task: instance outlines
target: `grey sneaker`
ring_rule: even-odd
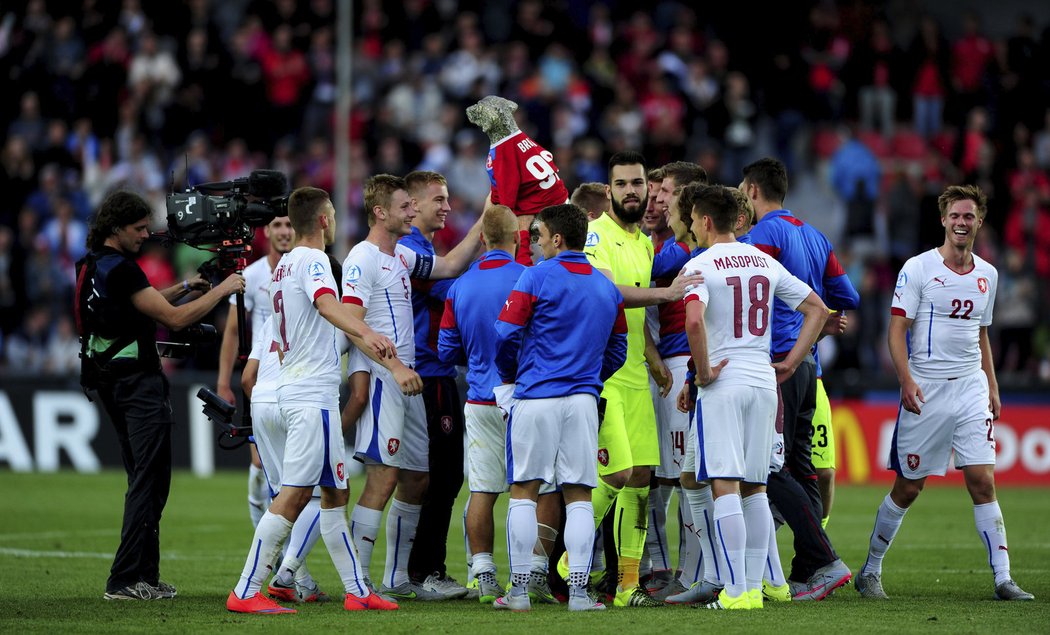
[[[389,595],[380,592],[369,578],[364,578],[363,582],[367,587],[371,593],[376,595],[381,598],[389,602],[395,602],[396,604],[396,599]]]
[[[680,594],[687,591],[686,587],[677,579],[673,579],[672,581],[655,591],[649,594],[655,599],[662,602],[666,600],[670,596]]]
[[[460,584],[453,578],[445,574],[434,572],[428,576],[421,584],[423,589],[439,595],[442,600],[460,599],[465,597],[468,592],[466,587]]]
[[[498,582],[495,573],[491,572],[484,572],[477,574],[476,578],[478,599],[481,604],[487,605],[492,604],[495,600],[504,595],[504,591]]]
[[[434,601],[440,601],[449,599],[437,592],[426,588],[421,584],[410,580],[394,587],[388,587],[384,584],[379,590],[380,597],[391,598],[396,602],[407,600]]]
[[[654,570],[639,584],[646,592],[655,597],[658,592],[665,588],[673,581],[674,577],[673,572],[669,570],[664,569],[662,570]]]
[[[321,590],[315,580],[310,587],[296,582],[295,585],[297,596],[297,602],[302,603],[324,603],[329,602],[331,598],[326,593]]]
[[[706,604],[716,600],[722,588],[706,580],[701,582],[695,583],[688,589],[680,593],[668,596],[663,601],[668,604]]]
[[[1034,595],[1023,590],[1011,579],[996,585],[995,590],[995,596],[997,600],[1014,601],[1031,601],[1035,599]]]
[[[579,587],[571,587],[568,605],[568,611],[592,611],[605,610],[606,606],[596,598],[591,596],[585,588]]]
[[[862,597],[867,599],[884,600],[890,599],[883,589],[881,581],[881,574],[875,573],[864,573],[862,571],[854,581],[854,585],[856,589]]]
[[[527,593],[514,594],[509,592],[507,594],[494,600],[493,607],[498,610],[510,610],[514,612],[525,612],[531,610],[531,603]]]
[[[546,573],[541,571],[531,571],[528,586],[528,594],[531,601],[547,604],[558,604],[558,600],[554,597],[549,585]]]
[[[804,585],[790,582],[794,601],[819,601],[830,595],[833,591],[851,580],[852,574],[848,568],[839,558],[834,561],[818,569],[814,573]]]
[[[163,581],[159,581],[154,587],[161,595],[160,599],[168,599],[176,597],[177,593],[177,589],[172,585]]]
[[[161,591],[154,587],[143,581],[140,581],[135,584],[111,591],[107,591],[102,598],[108,600],[145,600],[164,599],[172,597],[163,595]]]

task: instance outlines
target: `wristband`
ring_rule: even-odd
[[[190,288],[187,280],[185,278],[182,282],[183,289],[185,292],[189,292]]]

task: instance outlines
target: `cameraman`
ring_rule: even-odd
[[[82,385],[96,393],[115,426],[128,479],[121,540],[108,578],[104,600],[140,600],[172,598],[176,588],[159,580],[159,523],[170,488],[172,455],[171,434],[173,423],[167,378],[163,375],[156,347],[156,322],[172,330],[180,330],[204,318],[224,297],[244,289],[244,277],[233,273],[215,289],[199,275],[163,291],[153,288],[134,259],[147,237],[151,208],[142,196],[121,190],[106,197],[93,220],[87,238],[88,255],[78,264],[76,312],[82,338]],[[203,296],[177,307],[171,303],[194,291],[207,291]]]

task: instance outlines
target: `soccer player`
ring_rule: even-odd
[[[1001,405],[987,328],[991,324],[998,279],[997,269],[972,252],[976,236],[987,214],[987,197],[977,186],[949,186],[938,199],[941,223],[946,232],[943,245],[907,260],[899,274],[892,303],[888,340],[891,357],[901,386],[901,403],[889,458],[889,467],[897,473],[894,485],[878,509],[866,560],[855,585],[863,598],[888,599],[881,582],[882,562],[907,512],[921,492],[929,475],[944,476],[952,452],[956,468],[961,469],[973,503],[976,528],[994,575],[995,597],[1000,600],[1033,600],[1035,596],[1022,590],[1011,578],[1005,524],[996,496],[994,480],[995,453],[994,422],[1000,415]]]
[[[242,373],[242,385],[250,402],[254,442],[260,457],[260,471],[264,474],[267,485],[267,499],[272,498],[281,489],[283,464],[287,435],[287,427],[281,415],[277,397],[277,386],[280,369],[279,348],[273,337],[272,312],[262,325],[262,337],[256,338]],[[325,602],[330,599],[318,586],[309,573],[305,560],[320,536],[318,524],[320,519],[320,489],[315,486],[310,500],[293,524],[288,540],[286,553],[267,589],[270,597],[291,602]],[[337,261],[333,266],[333,272],[339,267]],[[346,338],[338,338],[347,344]]]
[[[376,333],[337,301],[336,283],[324,247],[332,243],[335,236],[335,211],[326,191],[306,186],[292,192],[288,202],[289,216],[297,235],[295,249],[283,256],[273,274],[270,293],[275,316],[272,334],[282,358],[277,390],[280,415],[287,427],[281,489],[257,526],[241,577],[225,603],[229,611],[268,614],[293,612],[258,592],[293,524],[311,498],[313,487],[321,485],[320,533],[345,587],[345,610],[394,610],[398,606],[369,591],[346,521],[347,490],[341,429],[333,421],[338,412],[339,358],[337,328],[348,334],[356,345],[375,359],[391,359],[397,349],[389,339]]]
[[[463,482],[463,447],[464,423],[454,365],[440,361],[436,352],[437,333],[446,295],[453,280],[412,279],[412,304],[414,319],[416,370],[422,378],[429,449],[429,484],[420,515],[419,524],[408,562],[409,575],[413,581],[449,599],[462,598],[468,590],[448,575],[445,561],[448,530],[452,509]],[[446,218],[451,211],[446,178],[434,171],[414,171],[404,177],[407,190],[417,211],[410,234],[398,241],[422,256],[434,257],[435,251],[432,242],[435,233],[445,227]],[[478,245],[479,220],[464,241],[463,245]]]
[[[610,198],[608,186],[602,183],[589,182],[579,185],[573,192],[570,198],[571,203],[587,211],[589,221],[595,220],[607,212],[610,206]]]
[[[643,307],[681,299],[685,285],[697,282],[678,275],[669,287],[650,287],[653,259],[652,241],[637,226],[647,208],[648,190],[645,160],[638,152],[625,151],[614,154],[609,161],[611,210],[590,224],[585,249],[589,262],[615,283],[625,299],[628,324],[628,354],[626,363],[604,386],[602,397],[606,399],[606,409],[599,435],[599,484],[592,493],[596,527],[615,501],[616,536],[620,584],[613,603],[618,606],[663,606],[639,587],[639,567],[647,532],[647,502],[653,466],[661,462],[652,400],[648,393],[648,373],[645,362],[645,312]]]
[[[446,596],[409,579],[407,571],[409,555],[418,524],[423,497],[427,490],[429,469],[427,424],[420,377],[414,368],[416,362],[410,278],[441,279],[458,275],[468,264],[476,249],[474,231],[445,257],[419,254],[397,240],[411,233],[416,210],[403,178],[382,174],[371,177],[365,184],[365,202],[370,228],[368,236],[351,250],[343,264],[343,303],[373,329],[393,339],[397,345],[397,358],[371,359],[368,404],[357,426],[355,458],[366,465],[366,485],[351,516],[354,537],[359,546],[362,566],[367,573],[385,506],[394,495],[386,521],[387,550],[381,590],[392,597],[403,599],[440,600]]]
[[[294,239],[294,231],[287,216],[281,216],[273,219],[263,230],[269,244],[268,254],[247,266],[243,272],[246,283],[244,298],[245,311],[250,320],[252,349],[261,340],[270,337],[261,327],[271,312],[272,305],[269,298],[269,288],[272,272],[282,255],[291,250]],[[231,296],[226,324],[220,349],[218,374],[216,386],[218,395],[231,403],[237,403],[230,384],[231,377],[238,351],[238,330],[236,298]],[[250,443],[251,461],[249,470],[248,489],[249,514],[254,528],[269,504],[270,492],[255,444]],[[241,386],[246,395],[250,393],[252,386],[246,382],[242,373]]]
[[[587,236],[586,212],[572,204],[547,207],[539,213],[539,244],[546,260],[521,274],[496,321],[497,341],[496,367],[504,383],[515,383],[507,424],[507,480],[511,484],[507,520],[512,587],[507,595],[494,601],[495,608],[528,611],[531,605],[527,591],[531,573],[531,556],[537,537],[536,503],[542,483],[560,485],[566,505],[565,543],[569,562],[569,610],[600,610],[606,607],[586,594],[593,534],[591,492],[598,480],[594,458],[598,450],[598,397],[603,383],[622,365],[626,357],[626,324],[622,296],[612,283],[597,272],[581,251]]]
[[[519,277],[526,268],[513,259],[519,237],[516,218],[510,208],[495,204],[482,215],[482,239],[488,250],[452,286],[447,295],[438,338],[438,354],[443,363],[467,365],[467,402],[464,408],[467,445],[468,483],[471,492],[465,520],[472,573],[476,578],[480,603],[490,604],[503,594],[498,582],[493,557],[493,508],[499,495],[507,490],[505,413],[497,406],[493,389],[501,382],[495,367],[496,335],[493,326]]]
[[[744,609],[762,608],[762,576],[768,548],[772,514],[765,493],[777,408],[776,385],[791,376],[809,353],[826,320],[826,307],[815,293],[770,256],[737,241],[733,232],[740,212],[734,196],[726,187],[710,186],[699,191],[694,200],[692,230],[700,242],[711,246],[687,265],[686,270],[703,272],[706,281],[686,293],[686,329],[701,391],[696,406],[696,479],[710,481],[714,497],[714,522],[726,569],[723,578],[726,586],[708,608]],[[771,300],[775,296],[805,316],[797,339],[784,359],[769,366]]]
[[[807,601],[820,600],[851,579],[852,574],[835,552],[828,537],[821,527],[822,505],[812,462],[812,419],[816,401],[816,361],[809,355],[799,369],[780,385],[784,409],[785,463],[783,469],[769,477],[769,498],[794,532],[795,555],[789,580],[793,598]],[[849,282],[828,241],[823,235],[783,207],[789,185],[786,170],[780,160],[763,158],[745,167],[740,188],[752,202],[758,220],[750,233],[754,246],[778,261],[790,272],[808,285],[834,310],[853,309],[859,305],[859,296]],[[802,321],[800,315],[778,300],[774,300],[771,355],[774,362],[782,361],[798,338]]]

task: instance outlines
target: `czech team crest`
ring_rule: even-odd
[[[341,481],[345,480],[345,474],[344,463],[341,462],[337,464],[336,469],[337,478]]]
[[[451,434],[453,427],[453,422],[452,417],[445,415],[441,417],[440,423],[442,430],[445,434]]]
[[[980,292],[983,294],[987,293],[988,289],[988,280],[984,277],[980,277],[977,281],[977,285]]]
[[[909,453],[906,458],[907,464],[909,470],[913,471],[917,470],[920,465],[921,461],[921,457],[918,455]]]
[[[397,438],[390,438],[387,445],[388,455],[392,456],[396,455],[399,449],[400,445],[400,440]]]
[[[609,454],[607,448],[600,448],[597,453],[597,459],[599,463],[603,466],[608,466],[609,462]]]

